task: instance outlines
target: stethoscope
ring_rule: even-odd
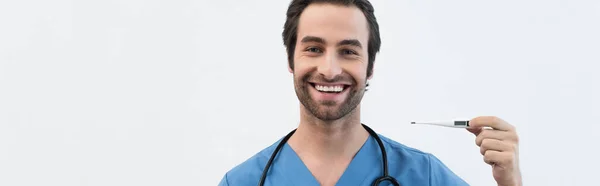
[[[395,186],[401,186],[396,179],[390,176],[389,176],[388,172],[387,159],[386,151],[381,140],[375,132],[370,128],[364,124],[362,125],[368,132],[377,142],[380,148],[382,154],[383,168],[383,175],[375,180],[372,184],[372,186],[376,186],[380,183],[384,181],[389,181]],[[281,140],[272,154],[263,171],[261,178],[259,182],[259,186],[263,186],[266,178],[267,173],[274,159],[280,150],[283,146],[294,133],[297,129],[294,129]]]

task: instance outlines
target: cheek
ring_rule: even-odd
[[[344,70],[345,71],[355,79],[358,81],[364,81],[367,75],[367,66],[365,63],[359,62],[352,62],[354,63],[349,63],[345,65],[342,67]]]
[[[294,76],[301,76],[311,71],[312,70],[316,69],[316,64],[314,59],[312,59],[300,57],[301,58],[296,58],[294,61],[294,66],[293,73],[297,75]]]
[[[291,71],[296,82],[297,81],[301,81],[302,78],[309,72],[307,66],[305,64],[301,63],[295,62],[293,71]]]

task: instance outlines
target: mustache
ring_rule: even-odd
[[[315,73],[309,73],[311,74],[306,74],[303,79],[306,82],[317,82],[328,83],[345,82],[349,83],[356,84],[355,80],[349,75],[347,74],[336,75],[334,78],[330,79],[326,78],[322,75],[321,74],[317,75],[313,74]]]

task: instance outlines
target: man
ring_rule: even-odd
[[[253,186],[261,184],[282,186],[287,185],[309,186],[314,185],[370,185],[384,174],[382,161],[386,159],[389,176],[402,185],[468,185],[434,156],[406,146],[378,134],[370,134],[368,127],[361,126],[360,113],[360,103],[367,86],[367,80],[372,78],[374,61],[380,46],[379,30],[372,5],[366,0],[293,0],[289,6],[283,33],[283,39],[288,53],[289,71],[293,74],[295,90],[300,103],[300,122],[298,128],[279,146],[281,140],[268,147],[226,173],[219,186]],[[518,163],[517,135],[513,126],[495,117],[476,117],[469,122],[471,126],[468,130],[476,135],[476,143],[480,148],[485,162],[493,166],[493,175],[498,185],[509,186],[522,184]],[[388,185],[394,182],[388,179],[380,185]],[[384,149],[388,157],[384,158],[381,149]],[[489,127],[494,130],[482,130],[482,127]],[[380,149],[379,140],[383,145]],[[275,158],[270,160],[275,152]]]

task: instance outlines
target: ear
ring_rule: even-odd
[[[294,71],[292,67],[293,63],[294,62],[290,62],[288,59],[287,62],[288,71],[293,74]]]
[[[372,70],[370,76],[366,78],[368,79],[366,80],[371,80],[374,74],[374,70]]]

